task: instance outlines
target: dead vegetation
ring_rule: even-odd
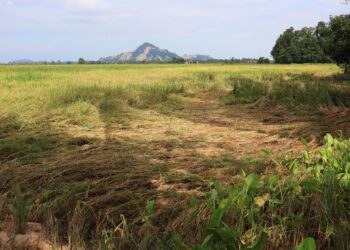
[[[62,113],[50,113],[38,123],[27,123],[15,116],[1,116],[0,159],[1,220],[6,223],[0,224],[2,244],[7,246],[12,233],[4,224],[9,222],[16,223],[15,209],[28,214],[24,222],[16,222],[25,225],[29,221],[41,222],[46,232],[29,230],[24,236],[15,236],[11,244],[32,245],[37,241],[39,250],[54,244],[85,249],[97,248],[106,249],[117,241],[121,249],[158,246],[159,236],[173,230],[187,243],[198,243],[203,237],[201,222],[208,218],[208,213],[204,211],[193,220],[190,205],[193,196],[203,200],[209,181],[219,181],[224,184],[239,183],[242,179],[242,173],[273,174],[285,174],[286,169],[277,166],[261,152],[267,149],[275,158],[296,155],[304,150],[304,144],[299,140],[301,135],[311,140],[310,148],[317,148],[321,139],[327,133],[349,137],[350,109],[342,107],[325,107],[302,114],[281,106],[267,106],[247,104],[226,105],[222,98],[231,91],[225,84],[215,92],[212,87],[206,89],[201,87],[201,93],[194,93],[190,90],[174,88],[176,95],[171,89],[165,96],[157,95],[158,101],[142,103],[134,96],[129,98],[127,108],[124,99],[116,100],[113,95],[103,99],[108,91],[95,92],[79,99],[79,106],[69,106],[63,115],[68,115],[69,119],[62,120]],[[200,79],[212,83],[217,75],[201,75]],[[152,200],[156,202],[150,213],[145,210],[146,202]],[[91,120],[90,114],[99,117],[99,121]],[[146,223],[151,215],[153,223]],[[73,96],[68,103],[76,101]],[[79,119],[73,122],[76,113]],[[21,200],[14,204],[14,198]],[[19,185],[20,191],[13,189]]]

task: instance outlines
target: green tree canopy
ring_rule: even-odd
[[[350,73],[350,15],[339,15],[341,16],[331,17],[330,24],[329,24],[332,35],[331,45],[330,48],[329,53],[333,60],[339,65],[343,68],[346,73]]]
[[[294,28],[292,27],[288,29],[277,39],[277,40],[275,45],[271,53],[276,63],[281,63],[285,64],[292,63],[293,61],[292,50],[294,50],[293,45],[293,39],[295,36]]]
[[[315,28],[308,28],[306,27],[300,30],[295,30],[292,27],[288,29],[278,38],[274,47],[271,53],[276,63],[288,64],[291,63],[322,63],[331,62],[330,57],[326,55],[325,49],[328,45],[328,37],[326,37],[327,32],[320,27],[320,31]],[[322,41],[318,38],[318,32],[323,35],[319,35]]]
[[[291,63],[326,63],[334,61],[348,73],[350,72],[350,15],[341,15],[339,16],[331,17],[329,23],[319,22],[315,28],[310,28],[306,27],[299,30],[295,30],[292,27],[288,29],[277,39],[276,43],[271,52],[272,55],[276,63],[288,64]]]
[[[85,64],[85,60],[83,58],[79,58],[78,63],[79,64]]]
[[[270,60],[269,59],[264,57],[260,57],[257,62],[257,64],[269,64],[270,62]]]

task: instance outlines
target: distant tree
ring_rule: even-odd
[[[327,54],[327,50],[329,50],[330,38],[329,30],[326,25],[320,23],[318,27],[314,28],[310,28],[306,27],[299,30],[294,30],[294,28],[290,28],[285,31],[277,40],[275,45],[272,50],[271,54],[273,57],[276,63],[288,64],[291,63],[324,63],[332,61]]]
[[[303,28],[300,30],[295,30],[292,28],[287,29],[277,40],[275,45],[272,50],[271,53],[276,63],[328,63],[334,61],[341,67],[343,68],[345,73],[350,73],[350,14],[331,17],[329,23],[319,22],[315,28]],[[350,2],[350,0],[346,0],[346,4]]]
[[[321,48],[323,52],[321,60],[323,62],[328,63],[332,62],[332,57],[331,59],[330,53],[332,41],[332,31],[329,26],[329,25],[324,22],[320,21],[322,22],[319,22],[315,29],[315,35],[318,41],[318,43]]]
[[[257,64],[269,64],[270,62],[270,60],[269,59],[264,57],[260,57],[257,62]]]
[[[171,59],[171,63],[182,64],[186,63],[185,62],[185,59],[181,57],[174,57]]]
[[[295,54],[294,50],[296,49],[293,43],[295,36],[294,28],[292,27],[288,29],[281,35],[280,35],[276,42],[276,43],[272,50],[271,54],[273,57],[276,63],[280,63],[285,64],[293,63],[293,54]]]
[[[345,73],[350,73],[350,15],[339,15],[341,16],[331,17],[330,24],[330,29],[332,33],[332,37],[331,44],[329,52],[330,56],[334,59],[337,64],[343,68]]]
[[[295,46],[297,49],[297,53],[298,53],[294,59],[295,63],[324,63],[328,61],[325,61],[326,55],[321,46],[316,36],[315,28],[304,28],[299,31],[296,31],[296,37]]]
[[[85,64],[86,62],[83,58],[79,58],[78,63],[79,64]]]

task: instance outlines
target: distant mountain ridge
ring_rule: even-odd
[[[29,59],[17,59],[19,60],[11,61],[10,60],[9,64],[28,64],[33,63],[33,61]]]
[[[99,59],[98,61],[87,61],[93,63],[127,63],[150,62],[172,62],[175,59],[183,59],[187,62],[191,63],[198,62],[203,62],[212,60],[216,60],[208,55],[192,54],[187,54],[180,56],[177,54],[166,49],[162,49],[150,43],[144,43],[133,51],[119,54],[115,56],[104,57]],[[29,59],[20,59],[13,61],[9,62],[9,64],[41,64],[39,63],[47,64],[47,61],[33,61]],[[60,61],[54,62],[52,60],[51,64],[58,63],[58,64],[63,63]],[[75,62],[62,62],[65,63],[77,63]]]
[[[165,49],[161,49],[154,45],[149,43],[144,43],[135,50],[131,52],[122,53],[117,55],[99,59],[100,62],[107,63],[115,63],[138,62],[163,62],[170,61],[174,58],[180,58],[177,54],[169,51]]]
[[[165,49],[161,49],[153,44],[146,42],[133,51],[119,54],[115,56],[111,56],[99,59],[99,62],[104,63],[124,63],[147,62],[167,62],[171,61],[175,58],[182,58],[188,61],[205,61],[212,60],[211,56],[203,55],[197,55],[199,54],[191,55],[185,55],[181,57],[175,53]]]
[[[214,58],[213,58],[208,55],[193,54],[193,55],[186,54],[182,57],[186,60],[199,61],[205,61],[214,60]]]

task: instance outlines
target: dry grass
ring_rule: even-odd
[[[202,197],[209,180],[219,180],[224,183],[236,183],[243,171],[247,173],[255,172],[264,174],[284,170],[272,168],[260,153],[265,148],[275,156],[292,155],[303,150],[299,137],[306,134],[310,138],[321,138],[324,133],[342,130],[346,136],[349,132],[349,109],[332,107],[308,111],[307,115],[300,115],[281,107],[270,107],[255,105],[226,105],[221,99],[231,91],[232,79],[239,76],[256,79],[273,78],[283,74],[317,73],[319,77],[327,77],[340,71],[333,65],[279,66],[239,65],[235,66],[205,65],[184,66],[180,65],[130,65],[106,66],[21,66],[0,68],[0,196],[4,203],[0,218],[5,222],[13,219],[9,205],[12,201],[14,183],[19,184],[31,203],[29,220],[43,223],[51,236],[77,247],[89,248],[100,245],[102,231],[117,228],[121,239],[120,247],[137,248],[141,245],[152,247],[159,232],[175,229],[187,242],[195,242],[202,237],[200,226],[188,218],[190,198],[194,196]],[[146,200],[157,200],[152,225],[143,225]],[[127,224],[117,227],[125,216]]]

